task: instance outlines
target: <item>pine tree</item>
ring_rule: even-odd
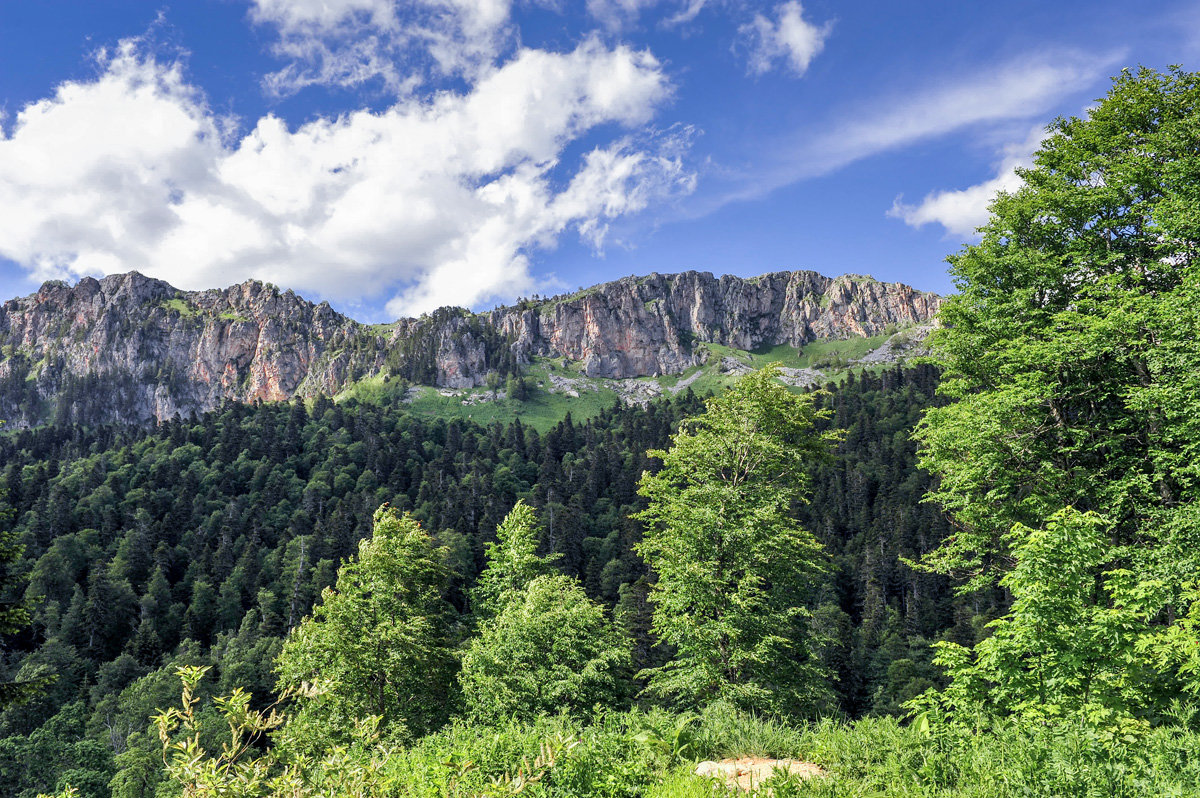
[[[30,615],[21,598],[20,589],[26,579],[17,568],[24,549],[19,540],[17,530],[11,526],[13,511],[8,507],[4,493],[0,490],[0,642],[4,637],[20,632],[30,624]],[[0,707],[19,702],[50,682],[54,678],[52,674],[39,674],[28,678],[0,682]]]

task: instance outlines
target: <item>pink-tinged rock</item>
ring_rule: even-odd
[[[569,296],[477,314],[449,308],[419,319],[402,319],[380,334],[334,311],[325,302],[317,305],[253,280],[221,290],[184,292],[135,272],[81,281],[74,287],[48,282],[35,294],[0,305],[0,378],[14,373],[13,351],[40,370],[31,384],[43,399],[52,399],[68,380],[88,376],[121,384],[121,403],[113,406],[110,420],[140,423],[211,410],[223,400],[270,401],[337,393],[356,380],[412,365],[414,357],[425,357],[436,386],[459,389],[481,386],[505,347],[519,363],[544,355],[581,362],[587,376],[620,379],[682,372],[708,358],[700,343],[708,342],[746,350],[782,344],[797,346],[815,339],[878,335],[888,326],[928,322],[941,298],[906,286],[854,276],[830,278],[808,271],[772,273],[749,279],[695,272],[621,279]],[[15,426],[39,420],[15,417],[8,406],[4,406]]]

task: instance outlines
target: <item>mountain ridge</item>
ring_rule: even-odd
[[[875,336],[892,327],[927,323],[942,302],[938,295],[853,274],[832,278],[810,271],[780,271],[749,278],[692,271],[623,278],[562,296],[520,302],[476,314],[461,308],[441,308],[424,316],[369,326],[294,293],[252,279],[223,289],[184,291],[136,272],[80,280],[75,286],[51,280],[31,295],[0,304],[0,415],[20,426],[48,420],[148,423],[210,410],[224,401],[274,401],[336,394],[360,379],[380,376],[451,389],[475,388],[490,380],[516,374],[537,358],[562,358],[588,378],[617,380],[682,373],[712,357],[707,344],[746,350],[783,345],[799,347],[816,340]]]

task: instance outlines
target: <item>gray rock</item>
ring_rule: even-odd
[[[223,401],[274,401],[338,393],[352,382],[422,362],[419,381],[455,391],[483,386],[498,353],[524,364],[539,355],[579,363],[586,378],[621,381],[614,388],[628,402],[643,404],[661,392],[631,378],[681,373],[708,360],[707,342],[747,350],[783,344],[798,346],[813,340],[878,335],[890,324],[909,326],[929,322],[942,300],[936,295],[856,276],[829,278],[810,271],[778,272],[747,279],[693,272],[616,280],[576,294],[477,314],[446,308],[425,316],[373,328],[270,285],[251,281],[220,290],[185,292],[135,272],[96,279],[84,278],[75,286],[50,281],[33,295],[0,304],[0,386],[9,385],[9,393],[0,392],[0,415],[18,427],[42,421],[37,404],[51,405],[69,381],[87,378],[98,387],[104,420],[145,423],[212,410]],[[589,387],[582,383],[559,388],[577,393]],[[24,402],[17,392],[34,394],[38,402]]]

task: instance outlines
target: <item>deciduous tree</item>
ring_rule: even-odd
[[[639,489],[650,505],[638,517],[646,523],[646,534],[637,549],[658,577],[650,597],[654,603],[653,632],[676,653],[665,666],[648,671],[650,693],[696,705],[723,698],[748,708],[812,713],[829,699],[826,674],[812,652],[808,638],[808,601],[814,577],[822,570],[823,551],[816,539],[795,520],[794,509],[804,498],[807,482],[804,466],[809,459],[826,455],[831,437],[812,430],[818,414],[811,395],[795,394],[778,382],[780,367],[773,365],[744,377],[723,396],[709,400],[705,414],[685,420],[668,450],[649,453],[664,463],[657,473],[644,472]]]
[[[375,515],[373,536],[360,544],[358,555],[340,568],[335,587],[324,590],[321,602],[287,639],[277,662],[281,686],[300,691],[299,707],[282,736],[286,745],[302,749],[317,746],[353,729],[356,721],[377,715],[389,737],[421,736],[437,726],[449,715],[456,659],[451,642],[452,609],[443,597],[448,574],[440,552],[417,522],[384,505]]]
[[[496,530],[497,540],[485,546],[486,564],[472,592],[472,609],[477,616],[483,618],[493,615],[501,609],[503,596],[517,594],[537,577],[553,573],[552,561],[556,556],[549,558],[538,555],[539,541],[537,517],[533,509],[522,500],[517,502]]]
[[[559,556],[543,557],[538,554],[538,519],[532,508],[519,500],[497,529],[497,542],[487,545],[487,562],[473,594],[479,629],[464,653],[459,679],[467,715],[489,723],[511,717],[528,718],[565,711],[579,714],[599,704],[612,706],[628,694],[631,643],[601,607],[588,598],[577,578],[555,573],[551,563]]]
[[[630,641],[613,623],[604,609],[587,598],[577,579],[563,575],[541,576],[505,595],[499,613],[483,623],[464,654],[460,679],[466,712],[475,719],[493,723],[510,717],[529,718],[563,711],[579,715],[598,705],[613,706],[621,702],[627,692],[630,663]]]
[[[1150,713],[1164,706],[1146,698],[1145,688],[1157,684],[1159,703],[1182,689],[1200,690],[1197,674],[1198,648],[1180,625],[1195,616],[1200,557],[1200,256],[1200,75],[1173,69],[1164,74],[1144,69],[1118,75],[1109,94],[1084,116],[1054,121],[1019,189],[995,199],[980,242],[949,258],[959,292],[945,304],[933,345],[947,372],[942,385],[953,404],[929,411],[920,429],[924,464],[941,478],[933,497],[954,515],[959,530],[925,563],[935,570],[964,577],[967,590],[986,587],[1001,579],[1030,595],[1046,594],[1078,608],[1090,605],[1070,591],[1085,589],[1100,608],[1130,613],[1145,629],[1132,645],[1142,658],[1127,665],[1144,680],[1135,691],[1091,691],[1088,699],[1103,700]],[[1037,676],[1044,654],[1058,663],[1046,701],[1068,695],[1093,665],[1083,638],[1043,636],[1022,655],[992,658],[1007,645],[995,641],[977,652],[997,685]],[[1055,555],[1087,566],[1087,573],[1064,581],[1061,568],[1033,568],[1046,554],[1035,544],[1048,534],[1068,549]],[[999,640],[1017,640],[1028,611],[1018,594],[1012,615],[994,629]],[[1095,514],[1084,526],[1063,519],[1066,509]]]

